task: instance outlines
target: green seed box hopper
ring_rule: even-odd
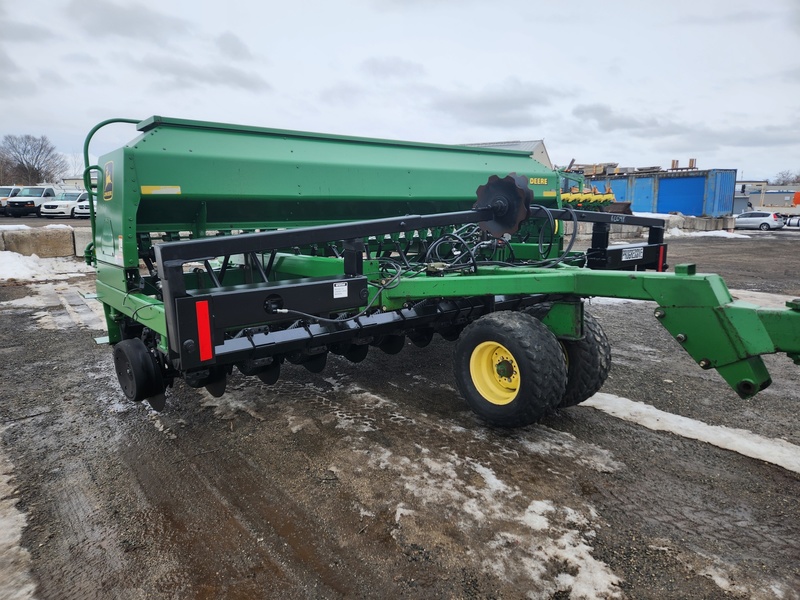
[[[764,309],[733,300],[720,276],[696,273],[693,265],[680,265],[667,274],[664,221],[622,214],[576,211],[562,205],[560,187],[565,175],[548,168],[521,151],[347,137],[156,117],[145,120],[111,119],[92,128],[84,145],[93,237],[85,259],[97,269],[97,297],[103,305],[119,383],[125,396],[163,410],[167,391],[177,378],[220,396],[233,369],[274,384],[285,361],[321,372],[331,352],[358,363],[374,348],[396,354],[409,342],[425,347],[437,335],[454,342],[454,369],[459,392],[477,414],[496,426],[518,426],[536,422],[553,409],[578,404],[602,388],[610,367],[610,347],[599,323],[583,308],[586,297],[603,296],[657,301],[655,317],[704,369],[715,368],[741,397],[750,397],[771,383],[760,354],[784,352],[800,363],[800,299],[783,310]],[[89,145],[98,129],[119,122],[137,125],[138,138],[89,165]],[[609,246],[609,230],[613,224],[644,226],[648,231],[647,243]],[[590,249],[572,250],[579,222],[593,223]],[[96,171],[97,186],[88,185]]]

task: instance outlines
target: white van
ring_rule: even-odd
[[[14,198],[7,201],[6,214],[15,217],[19,217],[34,213],[39,216],[42,203],[48,200],[56,197],[57,191],[54,186],[47,184],[31,186],[24,186]]]
[[[18,194],[22,187],[15,185],[5,186],[0,186],[0,214],[4,215],[8,214],[6,212],[7,202],[9,198],[13,198]]]

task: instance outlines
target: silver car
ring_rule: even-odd
[[[748,211],[735,216],[735,229],[759,229],[765,231],[773,229],[779,229],[784,227],[784,221],[781,215],[773,212],[759,211]]]

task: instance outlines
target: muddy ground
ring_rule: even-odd
[[[92,288],[91,275],[62,282],[0,285],[0,427],[17,509],[28,519],[21,541],[30,558],[21,559],[40,599],[283,598],[800,598],[800,476],[798,472],[706,443],[625,420],[590,405],[563,410],[537,425],[511,431],[489,428],[471,414],[454,390],[450,343],[438,338],[425,350],[410,345],[395,357],[374,350],[360,365],[332,356],[321,375],[288,364],[276,386],[236,375],[220,400],[178,383],[169,393],[166,412],[124,402],[112,370],[110,349],[92,341],[102,333],[97,308],[78,293]],[[713,371],[701,371],[654,319],[652,303],[591,303],[612,344],[613,367],[603,392],[648,404],[667,413],[784,443],[790,454],[800,452],[800,371],[784,356],[767,356],[775,384],[752,400],[740,400]],[[680,238],[670,240],[670,264],[695,261],[702,271],[722,273],[732,288],[800,297],[800,232],[785,230],[744,239]]]

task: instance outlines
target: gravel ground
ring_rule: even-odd
[[[603,393],[651,405],[662,422],[685,416],[673,433],[609,414],[598,401],[560,411],[536,426],[501,431],[482,424],[457,396],[452,370],[452,345],[438,338],[424,350],[410,345],[395,357],[374,351],[359,365],[332,356],[323,374],[288,365],[276,386],[234,375],[222,399],[176,383],[163,414],[123,401],[112,370],[110,348],[93,343],[102,326],[97,309],[78,292],[92,289],[91,276],[61,282],[0,285],[0,359],[0,415],[2,474],[10,481],[5,497],[27,521],[19,549],[0,552],[0,591],[11,597],[53,599],[122,598],[800,598],[800,473],[690,436],[698,421],[765,448],[782,447],[790,457],[800,455],[799,370],[784,356],[766,357],[775,383],[752,400],[740,400],[713,371],[701,371],[654,318],[651,302],[590,303],[612,343],[612,370]],[[696,262],[700,271],[721,273],[734,290],[800,297],[800,232],[786,230],[738,239],[691,237],[670,239],[669,264]]]

